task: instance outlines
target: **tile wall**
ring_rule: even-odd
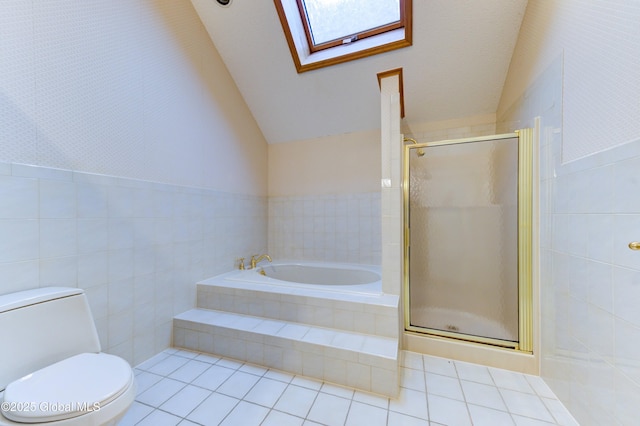
[[[368,264],[380,265],[381,259],[381,205],[380,192],[343,194],[269,197],[269,254],[276,259],[287,259]]]
[[[0,161],[0,294],[47,285],[79,286],[87,290],[104,349],[136,364],[171,345],[171,316],[195,305],[195,282],[234,267],[234,259],[267,249],[267,143],[189,0],[93,0],[89,2],[5,0],[0,5]]]
[[[0,275],[3,279],[2,293],[52,285],[78,287],[86,290],[104,350],[122,356],[134,366],[171,345],[172,316],[195,306],[195,282],[234,268],[235,258],[265,251],[267,246],[267,197],[234,194],[194,187],[188,187],[65,170],[0,162]]]
[[[628,249],[629,242],[640,240],[640,180],[636,177],[640,164],[640,139],[590,155],[575,161],[563,163],[563,79],[563,63],[565,58],[560,54],[498,121],[498,129],[533,126],[533,119],[537,116],[541,118],[540,159],[540,245],[541,375],[581,425],[632,424],[637,423],[637,408],[640,403],[640,312],[637,308],[640,297],[640,252]]]
[[[554,170],[540,185],[546,192],[545,225],[543,229],[542,274],[543,278],[542,299],[543,377],[582,424],[605,424],[615,419],[621,424],[633,424],[637,419],[637,408],[640,403],[640,313],[640,252],[629,249],[628,243],[640,240],[640,180],[635,176],[640,167],[640,140],[560,166],[560,137],[555,137],[548,146],[543,147],[542,157],[548,162],[546,167]]]

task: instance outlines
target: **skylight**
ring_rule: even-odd
[[[273,0],[295,65],[299,73],[410,46],[412,42],[412,0]]]
[[[311,49],[333,41],[341,43],[350,42],[363,37],[397,28],[401,25],[400,0],[299,0],[299,7],[307,22],[311,39],[310,44]]]

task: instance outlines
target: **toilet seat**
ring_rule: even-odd
[[[27,375],[9,384],[5,389],[1,413],[9,420],[22,423],[41,423],[68,419],[99,410],[125,392],[132,384],[134,380],[132,370],[127,362],[118,357],[103,353],[83,353],[63,360]]]

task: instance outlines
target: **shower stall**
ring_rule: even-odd
[[[531,220],[532,216],[532,129],[525,129],[514,133],[476,138],[420,143],[410,140],[413,144],[404,146],[404,225],[405,269],[404,273],[405,327],[407,332],[467,341],[527,352],[532,352]]]

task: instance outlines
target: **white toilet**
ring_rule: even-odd
[[[58,287],[48,287],[9,294],[0,296],[0,426],[15,425],[81,426],[115,424],[124,415],[134,399],[136,389],[133,371],[127,362],[117,356],[101,353],[100,343],[87,300],[82,289]]]

